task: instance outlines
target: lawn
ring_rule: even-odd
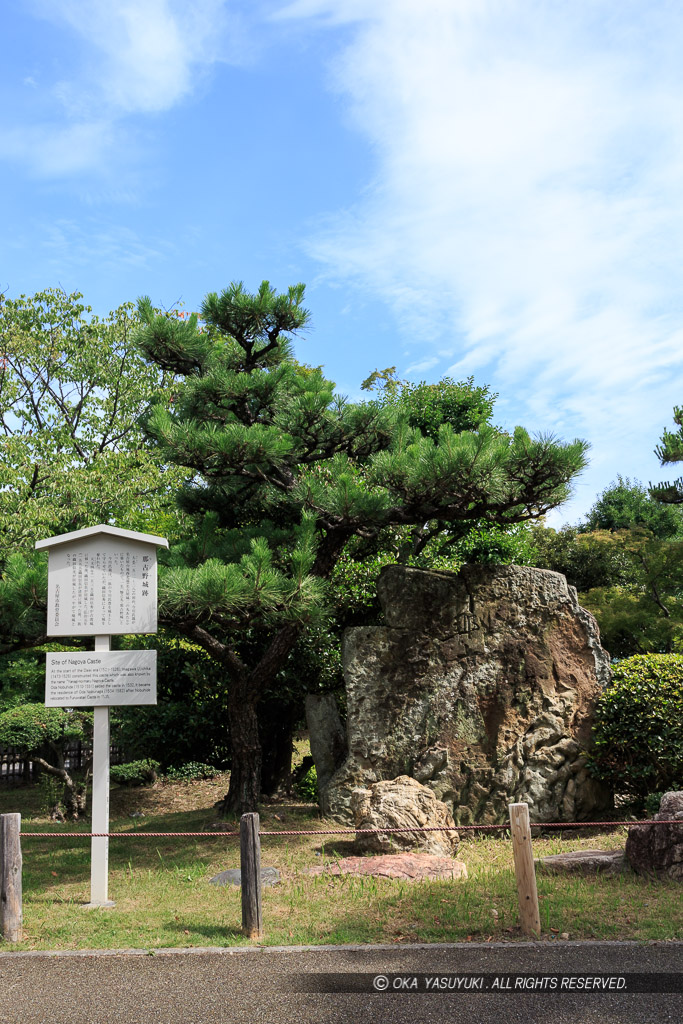
[[[240,889],[209,885],[209,878],[228,867],[239,867],[239,841],[210,834],[213,827],[238,830],[238,821],[220,822],[214,803],[226,792],[225,776],[210,781],[163,783],[145,789],[111,789],[111,831],[205,832],[205,837],[117,838],[110,840],[110,897],[117,903],[114,909],[83,910],[89,898],[90,839],[22,837],[25,937],[21,944],[0,943],[0,949],[142,948],[249,945],[241,933]],[[465,834],[457,856],[467,864],[468,880],[413,883],[398,880],[306,875],[305,868],[352,854],[352,840],[335,836],[269,837],[262,838],[262,864],[279,869],[282,884],[263,890],[265,945],[344,943],[514,941],[520,939],[511,843],[507,835]],[[565,932],[572,939],[682,940],[683,912],[680,884],[645,879],[632,874],[588,878],[554,876],[537,872],[543,941],[555,941]],[[23,832],[89,830],[89,823],[60,825],[48,820],[41,809],[42,795],[38,786],[4,787],[0,787],[0,812],[21,811]],[[593,829],[534,836],[535,856],[583,848],[615,848],[625,843],[625,829],[618,827],[601,832]],[[263,830],[332,829],[335,823],[321,819],[313,805],[283,803],[261,807],[261,826]]]

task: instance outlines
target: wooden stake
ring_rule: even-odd
[[[21,817],[19,813],[0,814],[0,928],[3,939],[9,942],[20,942],[23,938],[22,915],[22,857],[20,839]]]
[[[240,827],[241,879],[242,903],[242,931],[249,939],[262,939],[263,933],[261,889],[260,842],[259,832],[260,822],[258,813],[246,813],[241,816]]]
[[[532,849],[528,805],[525,803],[509,804],[509,812],[518,895],[521,929],[524,934],[540,936],[541,926],[534,863]]]

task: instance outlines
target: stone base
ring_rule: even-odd
[[[368,875],[378,877],[396,878],[411,882],[438,879],[467,879],[467,869],[464,863],[453,858],[437,856],[425,853],[402,853],[364,857],[348,857],[328,865],[321,865],[308,869],[306,873],[314,875],[326,874],[335,875]]]

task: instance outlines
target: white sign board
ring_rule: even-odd
[[[46,688],[45,705],[49,707],[109,706],[120,705],[148,705],[157,703],[156,666],[156,651],[147,651],[50,653],[46,654]]]
[[[54,546],[49,552],[48,581],[48,636],[67,636],[113,634],[151,633],[157,632],[157,558],[155,545],[101,533]]]

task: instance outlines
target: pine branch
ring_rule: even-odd
[[[183,631],[186,636],[196,642],[214,658],[225,665],[235,678],[243,677],[247,672],[246,666],[239,658],[227,645],[222,643],[203,628],[196,624]]]

